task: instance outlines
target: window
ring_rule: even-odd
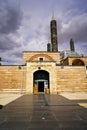
[[[42,62],[43,60],[42,56],[40,59],[39,57],[39,61]]]

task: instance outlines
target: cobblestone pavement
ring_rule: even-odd
[[[41,94],[39,95],[25,95],[23,96],[3,107],[3,109],[0,109],[0,130],[87,130],[87,109],[82,107],[77,104],[77,101],[71,101],[67,99],[62,96],[58,95],[47,95]]]

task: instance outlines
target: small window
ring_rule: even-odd
[[[42,62],[43,60],[43,58],[39,58],[39,61]]]

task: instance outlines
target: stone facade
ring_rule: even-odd
[[[34,88],[33,81],[33,76],[34,72],[35,72],[39,70],[39,66],[41,71],[42,70],[43,70],[48,72],[50,76],[49,78],[50,84],[50,93],[55,93],[56,87],[57,87],[56,84],[56,75],[55,74],[56,70],[55,66],[55,62],[44,62],[46,63],[42,62],[43,63],[37,62],[30,62],[28,63],[27,64],[27,75],[26,79],[27,77],[26,82],[26,92],[29,93],[33,93],[33,88],[34,90],[33,86]]]
[[[83,65],[87,65],[87,57],[67,57],[67,58],[63,60],[63,65],[72,65],[72,66],[76,65],[80,66]]]
[[[84,60],[85,65],[83,66],[72,66],[72,64],[66,65],[65,66],[63,65],[58,64],[60,60],[58,56],[59,54],[55,53],[48,55],[50,53],[41,53],[41,56],[40,53],[28,52],[30,53],[26,52],[26,54],[24,51],[24,63],[26,63],[25,65],[21,66],[0,66],[0,92],[3,93],[18,93],[33,94],[34,92],[34,72],[41,70],[45,71],[49,73],[49,93],[52,94],[57,94],[63,92],[86,92],[87,90],[87,81],[86,68],[87,58],[83,58]],[[43,57],[43,61],[39,61],[40,56],[42,59]],[[74,61],[73,60],[71,57],[71,59],[69,58],[70,61]],[[57,62],[54,60],[57,59]],[[81,60],[83,59],[81,58],[80,58]],[[42,92],[45,93],[45,91]],[[39,93],[38,91],[37,94]],[[54,56],[55,55],[57,56]],[[32,60],[29,60],[30,59]]]
[[[60,53],[56,52],[23,52],[23,64],[25,64],[30,61],[38,61],[40,60],[38,59],[42,57],[44,61],[56,61],[59,65],[60,63]]]
[[[76,57],[71,57],[61,58],[60,54],[62,53],[58,52],[57,39],[55,43],[55,37],[54,32],[55,31],[51,30],[51,37],[52,35],[51,41],[53,38],[54,44],[52,41],[51,45],[49,42],[50,47],[52,47],[52,50],[48,49],[50,51],[40,52],[42,51],[36,52],[29,52],[27,51],[23,52],[23,65],[10,66],[2,65],[0,67],[0,93],[14,93],[33,94],[37,94],[41,93],[48,94],[57,94],[63,92],[86,92],[87,90],[87,57],[81,56],[76,55]],[[50,22],[54,24],[55,24],[53,19],[53,21]],[[56,26],[54,26],[56,31],[57,31],[57,30]],[[57,38],[57,32],[56,33],[56,40]],[[53,24],[52,26],[52,30],[53,28]]]
[[[22,68],[19,68],[19,66],[0,66],[0,92],[3,93],[21,93],[21,91],[25,91],[26,81],[26,69],[24,65],[23,69],[24,68],[22,72]]]
[[[87,92],[87,79],[85,66],[65,66],[61,67],[57,67],[57,76],[56,74],[57,80],[57,88],[58,90],[56,91],[65,92]]]

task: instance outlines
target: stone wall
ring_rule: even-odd
[[[75,61],[73,60],[81,60],[86,66],[87,64],[87,57],[78,57],[80,58],[76,57],[78,58],[68,58],[68,61],[69,65],[73,65],[71,64]]]
[[[87,65],[87,57],[69,57],[63,60],[61,61],[63,61],[63,65],[72,65],[75,60],[80,60],[85,64],[83,65]],[[78,62],[77,61],[77,63],[78,63]]]
[[[61,66],[63,67],[59,66],[61,67],[57,67],[57,72],[56,77],[57,75],[56,79],[57,77],[57,91],[60,92],[87,92],[87,79],[85,66]]]
[[[27,63],[27,66],[22,66],[21,68],[18,66],[0,66],[0,92],[3,93],[24,93],[33,94],[33,73],[38,70],[38,68],[39,66],[41,70],[45,70],[45,71],[49,72],[50,84],[50,94],[56,94],[62,92],[87,92],[87,79],[86,70],[85,66],[56,66],[55,62],[41,62],[43,63],[37,62],[31,62]]]
[[[43,70],[48,72],[50,77],[49,76],[50,84],[50,93],[52,94],[56,94],[56,89],[57,85],[56,82],[57,84],[56,79],[56,73],[55,75],[56,71],[55,62],[44,62],[46,63],[42,62],[41,63],[39,62],[29,62],[28,64],[27,62],[27,67],[26,82],[26,93],[31,94],[33,93],[33,76],[34,72],[38,71],[40,66],[40,70]]]
[[[60,63],[60,53],[56,52],[52,53],[54,52],[24,52],[23,55],[23,62],[24,64],[29,61],[38,61],[39,59],[37,58],[43,57],[44,59],[44,61],[57,61],[55,62]]]
[[[22,93],[25,89],[26,83],[26,68],[25,67],[21,68],[18,67],[20,66],[0,66],[0,92],[6,93],[4,92],[9,93],[20,93],[22,90]]]

